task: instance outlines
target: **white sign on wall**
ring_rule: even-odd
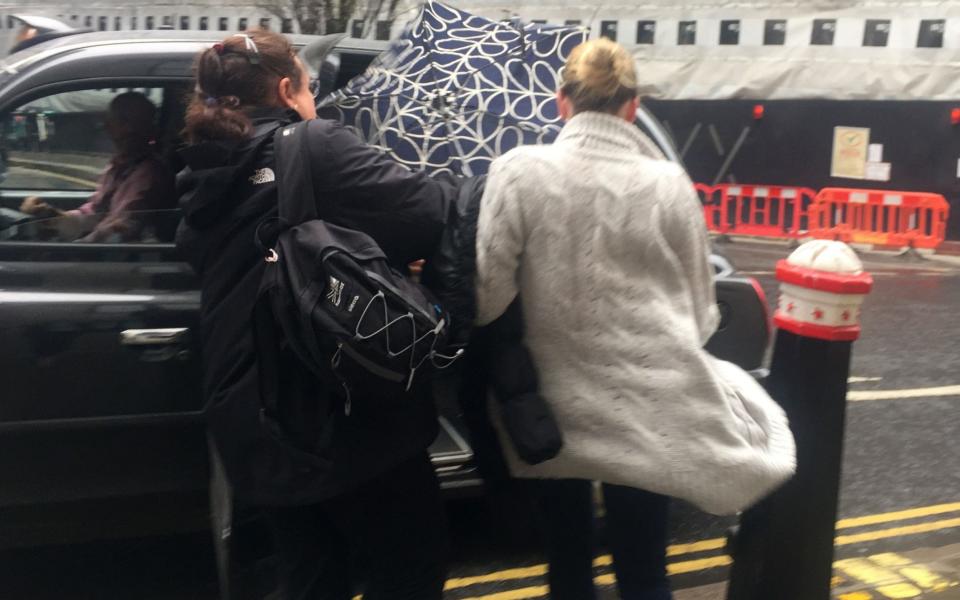
[[[891,163],[887,162],[867,162],[865,170],[865,179],[869,180],[884,181],[889,181],[891,173]]]
[[[834,134],[831,173],[832,177],[859,179],[864,179],[865,175],[870,132],[870,128],[859,128],[838,126],[834,128]]]

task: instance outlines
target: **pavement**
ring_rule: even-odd
[[[864,305],[862,338],[855,343],[848,404],[842,489],[835,564],[834,597],[839,600],[884,600],[890,598],[935,598],[941,600],[960,600],[960,453],[953,442],[960,425],[960,373],[957,368],[956,341],[960,332],[955,314],[960,298],[960,257],[947,255],[905,256],[897,252],[859,250],[865,269],[874,275],[875,287]],[[776,261],[788,255],[792,248],[786,241],[738,240],[719,246],[745,274],[758,278],[772,302],[776,298],[778,285],[772,273]],[[676,600],[724,599],[724,585],[713,583],[677,591]]]
[[[9,163],[14,164],[36,165],[49,168],[54,171],[65,171],[88,174],[94,177],[98,176],[112,156],[108,153],[70,153],[39,151],[35,152],[19,151],[10,151],[8,157]]]
[[[11,151],[9,155],[7,176],[4,185],[9,188],[36,190],[50,189],[69,190],[92,190],[110,160],[110,155],[97,153],[81,154]]]

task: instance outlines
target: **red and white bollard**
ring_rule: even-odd
[[[819,240],[805,243],[792,253],[788,259],[779,261],[775,274],[781,283],[781,293],[775,317],[777,327],[800,336],[832,341],[853,341],[859,337],[860,330],[859,321],[861,305],[872,286],[872,277],[863,270],[861,261],[850,247],[840,242]]]
[[[844,434],[846,399],[852,344],[860,335],[860,306],[874,283],[855,253],[844,243],[817,239],[801,246],[777,265],[777,277],[781,284],[781,295],[775,315],[777,334],[767,389],[788,415],[797,446],[797,473],[789,482],[742,515],[740,526],[730,549],[734,559],[728,592],[729,600],[829,600]]]

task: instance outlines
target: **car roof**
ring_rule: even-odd
[[[81,33],[52,40],[9,56],[0,63],[0,71],[12,74],[20,72],[39,62],[73,51],[95,48],[109,48],[117,55],[153,51],[157,44],[168,44],[171,52],[198,52],[205,45],[221,41],[228,33],[218,31],[146,30],[142,31],[116,31]],[[342,34],[334,34],[341,38],[336,45],[336,51],[375,54],[382,52],[388,46],[388,42],[350,38]],[[328,36],[300,35],[287,35],[295,47],[300,47]]]
[[[200,51],[225,37],[224,32],[205,31],[152,30],[154,31],[81,33],[49,41],[10,56],[0,63],[0,110],[6,110],[13,104],[30,100],[43,94],[52,86],[63,89],[64,85],[82,87],[92,81],[104,82],[151,81],[190,78],[195,57]],[[340,53],[345,65],[351,61],[355,68],[361,69],[388,46],[387,42],[355,39],[339,34],[333,36],[287,35],[296,48],[321,40],[335,41],[334,50]]]

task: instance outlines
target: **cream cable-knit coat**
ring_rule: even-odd
[[[741,369],[716,360],[702,349],[718,324],[708,242],[698,197],[682,168],[663,159],[661,152],[636,127],[614,116],[585,112],[569,120],[554,145],[520,147],[493,161],[480,212],[477,241],[479,322],[486,324],[500,315],[518,293],[522,296],[528,344],[540,374],[541,392],[554,410],[564,436],[564,447],[556,458],[532,467],[517,459],[500,427],[512,474],[522,477],[591,479],[641,488],[689,500],[711,512],[729,513],[746,507],[791,475],[795,464],[793,440],[782,411]]]

